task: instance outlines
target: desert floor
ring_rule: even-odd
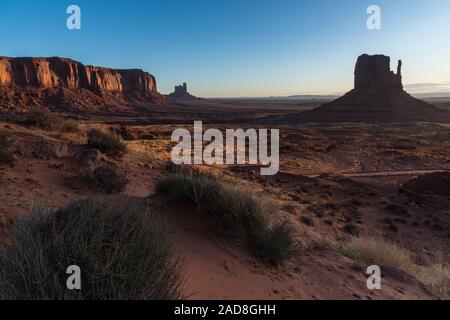
[[[88,168],[75,161],[74,156],[85,148],[86,140],[84,132],[93,127],[119,128],[126,133],[128,152],[122,160],[104,156],[102,161],[115,163],[128,176],[129,184],[121,196],[132,198],[164,216],[171,230],[175,248],[185,260],[185,296],[190,299],[429,299],[436,298],[414,275],[400,268],[383,267],[382,290],[367,290],[365,270],[355,266],[354,262],[337,251],[317,244],[325,241],[345,245],[357,236],[387,239],[409,251],[418,267],[450,261],[450,197],[431,193],[421,194],[403,190],[403,184],[421,174],[450,171],[450,125],[433,123],[391,124],[302,124],[288,123],[280,126],[280,173],[273,177],[262,177],[253,166],[233,166],[201,167],[221,176],[226,180],[258,192],[263,197],[272,197],[278,204],[282,215],[291,221],[301,246],[297,255],[283,266],[273,267],[258,260],[242,244],[223,238],[210,221],[193,205],[176,202],[155,193],[155,182],[168,175],[167,166],[173,144],[170,140],[173,129],[181,127],[191,129],[195,120],[203,120],[206,128],[259,128],[257,120],[269,115],[296,112],[314,107],[316,103],[274,103],[213,101],[194,106],[179,105],[166,109],[159,107],[148,114],[117,114],[112,117],[102,114],[77,116],[82,133],[65,133],[41,130],[20,124],[20,115],[1,117],[0,132],[14,141],[17,159],[15,166],[0,166],[0,239],[8,244],[8,229],[16,217],[27,214],[34,205],[63,206],[82,197],[101,198],[110,197],[97,192],[83,177]]]

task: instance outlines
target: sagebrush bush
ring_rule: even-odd
[[[154,216],[143,210],[137,205],[127,201],[117,205],[97,203],[86,199],[72,204],[65,208],[55,211],[45,208],[36,208],[31,214],[19,219],[11,233],[12,244],[3,251],[0,258],[0,299],[64,300],[77,299],[81,300],[154,299],[181,299],[182,263],[174,254],[162,223],[156,221]],[[72,265],[78,265],[81,270],[81,290],[67,290],[66,283],[68,276],[66,269]]]
[[[26,114],[25,121],[27,125],[42,129],[44,130],[55,131],[74,133],[81,131],[77,123],[73,120],[65,119],[56,114],[42,110],[35,109]]]
[[[123,141],[120,136],[113,132],[107,132],[97,129],[91,129],[88,133],[88,145],[93,148],[97,149],[102,152],[108,155],[113,156],[117,156],[119,157],[125,154],[127,149],[126,145]]]
[[[13,146],[13,142],[8,138],[5,135],[1,134],[0,137],[0,165],[13,165],[16,159],[14,153]]]
[[[129,181],[125,175],[118,172],[118,170],[115,166],[109,165],[99,165],[90,167],[86,174],[87,180],[91,183],[96,187],[98,191],[109,194],[119,193],[124,190]]]
[[[273,264],[279,264],[293,256],[296,246],[292,229],[286,221],[275,221],[278,217],[278,211],[276,205],[270,200],[262,199],[248,190],[221,181],[210,175],[198,172],[188,171],[181,174],[170,176],[160,181],[157,185],[157,192],[168,194],[179,200],[189,200],[212,215],[219,226],[227,235],[246,241],[253,249],[258,256]]]

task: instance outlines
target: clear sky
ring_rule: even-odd
[[[141,68],[155,75],[161,92],[169,94],[175,84],[187,82],[191,92],[197,95],[223,97],[304,94],[329,94],[344,92],[352,87],[354,63],[358,55],[365,53],[380,53],[392,56],[392,67],[395,68],[397,58],[404,61],[404,81],[412,91],[438,91],[450,87],[450,0],[192,0],[71,0],[17,0],[11,1],[1,0],[0,5],[0,56],[65,56],[87,64],[117,68]],[[72,4],[80,5],[82,12],[82,30],[70,31],[66,28],[66,8]],[[367,7],[373,3],[381,7],[382,27],[381,31],[371,31],[366,28]]]

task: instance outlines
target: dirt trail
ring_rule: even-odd
[[[425,170],[416,170],[394,171],[389,171],[369,172],[365,172],[345,173],[341,173],[337,174],[346,177],[380,177],[397,176],[401,176],[410,175],[410,176],[426,174],[437,173],[450,172],[450,170],[444,170],[438,169],[434,170],[430,169],[427,170],[423,169]],[[316,174],[314,175],[305,175],[308,177],[313,178],[317,178],[321,176],[322,175]]]

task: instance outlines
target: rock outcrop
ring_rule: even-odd
[[[175,91],[167,96],[173,100],[196,100],[201,98],[199,98],[194,96],[189,93],[187,88],[187,84],[185,83],[184,83],[181,85],[175,86]]]
[[[413,97],[403,90],[402,79],[402,62],[398,61],[397,74],[390,70],[390,58],[383,55],[371,55],[364,54],[358,58],[355,69],[354,89],[339,98],[316,109],[292,115],[284,119],[276,119],[277,122],[287,121],[314,122],[412,122],[425,121],[450,122],[450,112],[438,109],[433,105]]]
[[[0,57],[0,106],[14,108],[38,106],[67,107],[66,105],[73,107],[96,105],[115,106],[159,104],[165,100],[157,91],[156,78],[150,74],[139,69],[122,70],[90,66],[70,59],[54,57],[50,58],[16,58]]]
[[[397,74],[390,70],[390,57],[382,55],[374,55],[372,56],[365,54],[358,58],[355,69],[355,83],[354,88],[362,90],[385,91],[394,91],[403,89],[401,72],[402,62],[401,60],[398,61]]]

